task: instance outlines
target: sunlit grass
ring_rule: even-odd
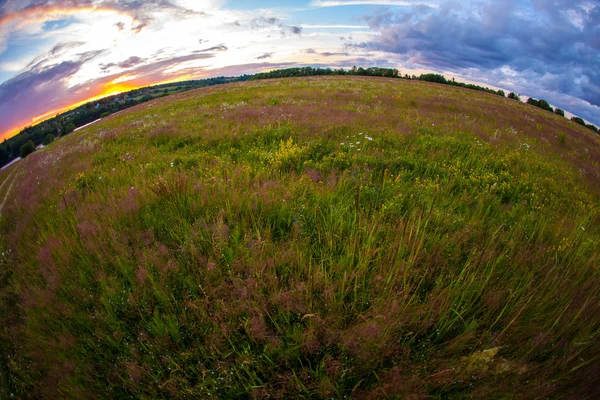
[[[497,96],[415,82],[346,78],[309,78],[247,83],[185,93],[137,107],[69,136],[21,162],[24,174],[2,216],[2,276],[2,315],[7,321],[1,335],[5,365],[1,372],[7,395],[42,397],[158,398],[162,397],[235,398],[345,397],[375,398],[416,396],[493,398],[551,396],[594,397],[599,355],[600,304],[597,297],[600,229],[598,185],[598,138],[561,118]]]

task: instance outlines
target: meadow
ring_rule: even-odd
[[[0,173],[0,214],[0,344],[2,398],[275,398],[415,398],[598,398],[600,373],[600,135],[552,113],[496,95],[417,81],[356,77],[310,77],[237,83],[176,94],[128,109],[54,142]]]

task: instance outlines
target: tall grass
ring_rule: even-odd
[[[592,399],[597,393],[600,321],[598,243],[600,237],[597,182],[599,141],[562,120],[493,96],[420,83],[344,78],[310,78],[250,83],[182,94],[114,116],[25,159],[22,166],[28,175],[14,188],[16,200],[6,205],[2,218],[2,290],[4,395],[22,397],[175,398],[404,397],[466,397],[485,398],[566,396]],[[570,135],[565,141],[552,137],[553,126]],[[586,165],[574,160],[577,152],[587,152]],[[347,110],[350,101],[363,111]]]

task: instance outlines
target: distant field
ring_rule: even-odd
[[[353,77],[316,77],[253,81],[176,94],[128,109],[54,142],[0,173],[0,200],[6,198],[0,221],[0,304],[1,398],[328,398],[574,398],[599,398],[600,334],[600,135],[556,115],[500,96],[417,81]]]

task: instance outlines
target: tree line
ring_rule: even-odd
[[[218,77],[200,80],[193,80],[152,86],[133,90],[126,93],[111,96],[88,103],[44,121],[34,126],[25,127],[16,135],[0,143],[0,168],[18,157],[23,158],[30,154],[40,145],[48,145],[55,139],[71,133],[76,129],[89,123],[119,111],[156,98],[193,89],[232,82],[243,81],[249,79],[250,74],[237,77]]]
[[[460,87],[484,92],[509,98],[521,102],[520,96],[511,91],[507,96],[504,91],[456,81],[454,78],[448,81],[443,75],[430,73],[418,76],[405,74],[403,77],[397,69],[373,67],[366,68],[354,66],[350,69],[342,69],[300,67],[281,69],[250,75],[246,75],[235,77],[220,77],[151,86],[130,91],[124,94],[115,95],[96,101],[87,103],[70,111],[58,115],[37,125],[27,127],[13,137],[5,140],[0,145],[0,167],[9,163],[17,157],[23,158],[35,150],[38,145],[42,144],[47,145],[57,138],[70,133],[79,127],[116,112],[153,99],[171,94],[203,87],[248,80],[268,79],[292,77],[337,75],[346,76],[370,76],[424,81]],[[544,99],[529,98],[526,103],[564,117],[564,111],[558,108],[553,109]],[[571,120],[599,134],[598,128],[592,124],[586,124],[584,120],[574,116]]]
[[[423,74],[419,76],[406,74],[402,76],[397,69],[381,68],[373,67],[365,68],[355,66],[350,70],[323,68],[299,67],[275,70],[263,73],[256,74],[250,79],[267,79],[306,76],[337,75],[349,75],[372,76],[406,79],[417,80],[455,86],[485,92],[515,100],[521,101],[520,96],[511,91],[507,96],[503,90],[496,90],[473,84],[469,84],[457,81],[453,78],[450,80],[446,79],[443,75],[431,73]],[[565,114],[562,109],[558,108],[553,109],[548,102],[543,99],[538,100],[534,98],[529,98],[526,103],[554,113],[565,118]],[[572,117],[571,121],[581,125],[597,133],[600,133],[598,128],[592,124],[586,124],[582,118],[578,117]]]

